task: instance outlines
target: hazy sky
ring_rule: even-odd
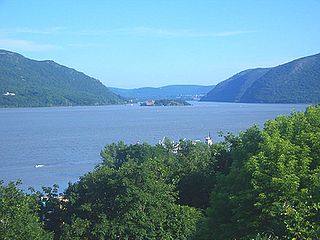
[[[92,1],[68,0],[40,0],[0,0],[0,48],[18,52],[27,57],[39,60],[51,59],[61,64],[74,68],[98,79],[108,86],[123,87],[127,88],[147,86],[160,86],[172,84],[196,84],[211,85],[221,81],[242,70],[249,68],[274,66],[304,56],[320,53],[320,0],[247,0],[134,0]]]

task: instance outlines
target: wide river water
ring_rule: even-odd
[[[304,111],[307,105],[298,104],[256,104],[192,102],[192,106],[178,107],[141,107],[137,105],[102,106],[96,107],[63,107],[41,108],[22,108],[0,109],[0,178],[6,182],[21,179],[25,188],[32,186],[39,190],[41,186],[49,186],[56,182],[59,186],[61,191],[66,187],[69,181],[74,182],[83,174],[93,169],[100,160],[100,152],[104,145],[122,140],[126,143],[147,142],[154,145],[165,136],[173,140],[177,140],[185,138],[193,140],[197,139],[204,140],[210,130],[214,141],[219,141],[217,135],[218,131],[237,133],[257,123],[261,128],[266,120],[272,119],[281,114],[287,115],[294,111]],[[42,167],[34,167],[39,164]]]

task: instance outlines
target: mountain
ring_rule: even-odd
[[[305,57],[271,68],[262,68],[246,70],[237,74],[230,78],[220,83],[211,91],[200,100],[203,101],[231,102],[262,103],[320,103],[320,54],[310,56]]]
[[[49,60],[42,61],[38,61],[26,58],[20,54],[4,50],[0,50],[0,107],[27,107],[50,106],[63,106],[86,105],[96,105],[115,104],[125,102],[122,98],[112,92],[98,80],[88,76],[71,68],[66,67]]]
[[[249,69],[241,72],[224,81],[220,83],[206,95],[200,100],[202,101],[235,102],[239,102],[244,93],[251,87],[253,83],[267,72],[270,70],[267,68],[259,68],[255,69]]]
[[[112,91],[117,94],[128,99],[132,99],[140,101],[151,99],[157,100],[162,99],[173,99],[178,98],[186,100],[198,99],[203,96],[211,90],[212,90],[214,86],[189,85],[170,85],[166,86],[157,88],[148,87],[142,88],[131,89],[111,88]]]
[[[316,55],[310,56],[298,59],[288,63],[272,68],[249,88],[241,98],[241,102],[257,102],[280,103],[320,103],[320,54]]]

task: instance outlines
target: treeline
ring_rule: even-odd
[[[231,134],[225,135],[224,141],[210,146],[202,143],[195,144],[190,141],[184,141],[174,144],[168,140],[162,145],[137,144],[127,145],[122,142],[105,146],[101,153],[102,162],[92,171],[81,177],[79,181],[70,185],[64,192],[64,196],[59,198],[57,186],[43,188],[43,193],[32,191],[28,195],[19,190],[19,183],[0,186],[0,239],[218,239],[320,239],[320,107],[311,106],[304,112],[296,112],[288,116],[280,116],[273,120],[267,122],[262,130],[254,126],[236,136]]]

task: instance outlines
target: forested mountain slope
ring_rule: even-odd
[[[200,100],[205,101],[232,102],[263,103],[320,103],[320,54],[315,55],[302,58],[271,68],[252,69],[243,71],[220,83],[211,91]]]
[[[311,56],[298,59],[288,63],[273,68],[254,83],[245,93],[240,100],[242,102],[255,102],[278,103],[320,103],[320,54]]]
[[[247,89],[250,88],[253,83],[262,76],[270,69],[267,68],[259,68],[255,69],[249,69],[241,72],[224,81],[220,83],[212,90],[205,96],[200,100],[204,101],[213,101],[234,102],[238,102]]]
[[[112,92],[98,80],[88,76],[71,68],[66,67],[49,60],[43,61],[38,61],[26,58],[19,54],[10,51],[0,50],[0,107],[24,107],[47,106],[62,106],[85,105],[94,105],[115,104],[123,102],[123,99]]]

